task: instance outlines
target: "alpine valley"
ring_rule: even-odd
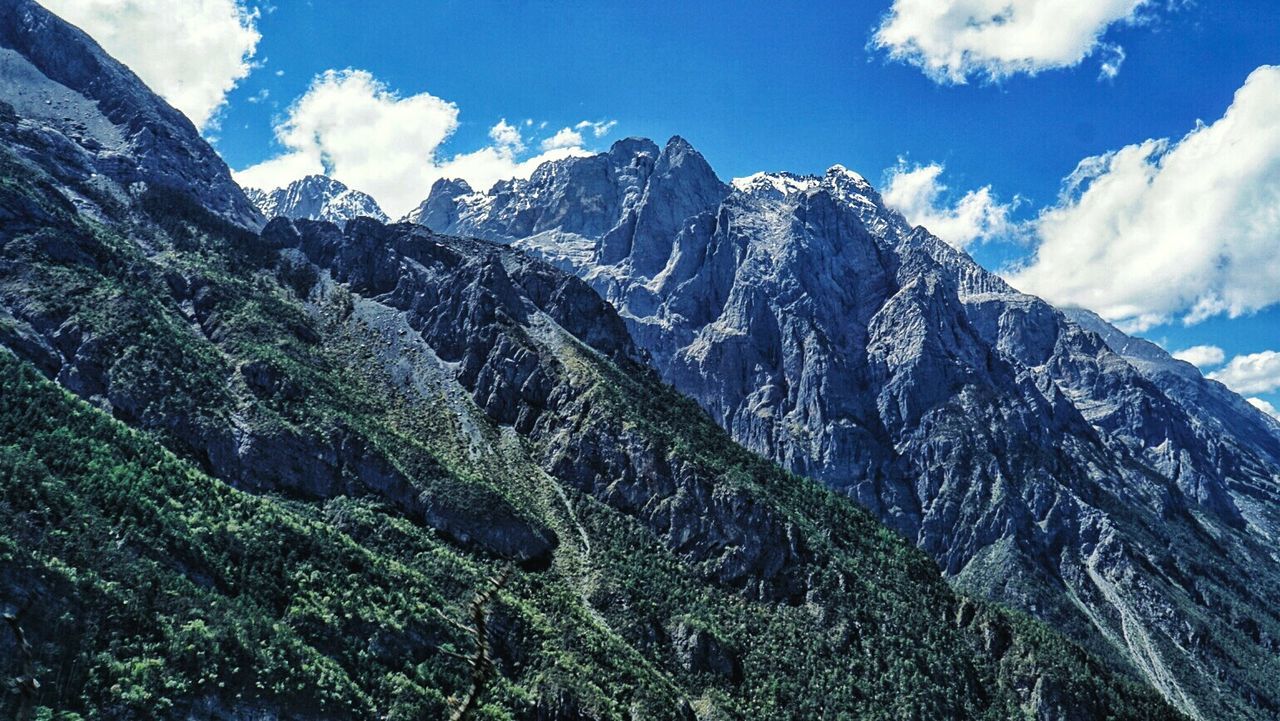
[[[187,721],[746,719],[1274,719],[1280,712],[1280,426],[1189,366],[1081,311],[1060,311],[1016,290],[888,209],[863,178],[838,166],[822,177],[764,174],[724,184],[686,141],[621,140],[607,153],[558,161],[482,192],[444,180],[407,220],[389,225],[372,198],[321,176],[247,195],[196,128],[87,36],[30,0],[0,0],[0,640],[0,715],[25,721],[180,719]]]

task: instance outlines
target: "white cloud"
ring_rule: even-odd
[[[571,128],[565,127],[555,133],[553,136],[542,141],[541,148],[545,151],[557,149],[581,146],[584,141],[581,133]]]
[[[1138,11],[1153,0],[896,0],[876,31],[871,45],[888,51],[890,57],[916,65],[936,82],[963,84],[972,76],[998,80],[1019,73],[1033,74],[1048,69],[1076,66],[1100,47],[1108,51],[1101,75],[1113,78],[1124,55],[1115,44],[1106,45],[1100,40],[1108,28],[1116,23],[1137,20]]]
[[[509,124],[504,117],[499,123],[492,127],[489,132],[489,137],[493,140],[496,145],[508,147],[517,152],[521,152],[524,148],[523,139],[519,130],[514,126]]]
[[[347,185],[372,195],[392,217],[401,216],[425,198],[433,182],[442,177],[461,177],[474,187],[487,189],[498,180],[527,176],[544,161],[588,153],[579,134],[567,139],[558,133],[541,144],[545,152],[524,158],[525,142],[519,128],[502,119],[489,130],[491,145],[449,157],[442,154],[442,146],[459,126],[459,108],[454,104],[425,92],[401,97],[366,71],[349,69],[340,71],[330,70],[316,77],[307,91],[288,109],[287,116],[275,128],[276,138],[286,152],[234,174],[242,186],[269,189],[283,186],[308,174],[326,174]]]
[[[1263,399],[1254,397],[1250,397],[1245,400],[1264,413],[1280,422],[1280,411],[1273,404]]]
[[[258,13],[247,9],[239,0],[39,0],[50,10],[88,33],[110,54],[130,67],[147,85],[190,118],[197,127],[203,129],[211,123],[228,92],[252,70],[251,58],[261,37],[256,27]]]
[[[1198,345],[1171,353],[1174,358],[1190,363],[1202,369],[1220,366],[1225,360],[1225,354],[1222,348],[1211,345]]]
[[[454,104],[426,93],[401,98],[366,72],[354,70],[330,71],[316,77],[305,94],[291,106],[286,119],[275,128],[276,139],[288,152],[237,173],[237,181],[244,185],[269,189],[282,186],[304,175],[325,173],[353,188],[372,194],[391,214],[405,211],[424,196],[433,179],[430,170],[436,166],[435,151],[456,129],[459,110]]]
[[[1188,325],[1222,313],[1236,318],[1280,301],[1280,169],[1280,67],[1262,66],[1249,76],[1222,118],[1209,125],[1200,124],[1180,140],[1150,140],[1082,161],[1065,183],[1063,197],[1034,222],[1040,244],[1033,259],[1009,273],[1012,284],[1061,305],[1086,306],[1129,331],[1140,331],[1179,317]]]
[[[1100,51],[1103,56],[1100,65],[1099,80],[1112,80],[1118,76],[1121,67],[1127,55],[1121,46],[1114,44],[1105,44],[1100,47]]]
[[[575,125],[574,129],[581,131],[589,129],[596,138],[602,137],[610,132],[616,124],[616,120],[602,121],[594,121],[583,120]]]
[[[1267,393],[1280,389],[1280,352],[1268,350],[1252,354],[1236,356],[1221,370],[1208,374],[1210,378],[1220,381],[1236,392],[1242,394],[1252,394]]]
[[[939,164],[919,165],[909,168],[904,160],[900,159],[898,165],[887,172],[887,180],[882,197],[888,206],[900,212],[914,225],[920,225],[955,247],[964,248],[975,242],[1008,233],[1013,229],[1008,216],[1018,201],[1008,204],[1001,204],[995,199],[990,186],[966,192],[954,205],[948,206],[943,199],[947,188],[939,179],[945,168]]]

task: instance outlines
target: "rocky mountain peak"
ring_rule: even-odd
[[[787,172],[758,172],[751,175],[733,179],[731,183],[732,187],[739,192],[750,195],[761,194],[768,196],[772,195],[777,199],[782,199],[793,194],[806,192],[816,187],[819,181],[813,176],[798,175]]]
[[[783,200],[793,195],[819,191],[825,191],[846,204],[876,205],[880,211],[886,211],[876,191],[861,175],[840,165],[834,165],[822,175],[802,175],[784,171],[762,172],[733,179],[730,184],[734,191],[764,199]]]
[[[633,136],[616,141],[611,146],[608,154],[618,165],[629,165],[641,156],[645,156],[655,160],[662,150],[651,139]]]
[[[463,179],[440,178],[433,183],[426,199],[419,206],[412,210],[403,218],[404,222],[417,223],[428,227],[448,225],[456,220],[455,206],[459,198],[474,192],[470,185]]]
[[[341,224],[358,217],[368,217],[386,223],[388,218],[372,197],[360,191],[349,188],[343,183],[323,175],[309,175],[286,186],[267,192],[255,189],[248,191],[251,199],[267,218],[284,217],[296,220],[317,220]]]
[[[600,260],[605,263],[626,259],[634,273],[652,278],[666,266],[672,252],[672,240],[682,232],[685,220],[714,210],[729,192],[728,186],[721,182],[703,156],[680,136],[673,136],[661,152],[647,181],[644,193],[634,211],[634,226],[630,233],[614,233],[600,248]]]

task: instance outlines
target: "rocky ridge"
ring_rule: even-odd
[[[699,402],[739,443],[854,498],[935,558],[955,584],[1036,614],[1154,687],[1193,717],[1266,719],[1280,711],[1280,697],[1266,679],[1280,672],[1280,617],[1270,599],[1280,584],[1280,439],[1275,424],[1233,394],[1163,353],[1078,312],[1066,313],[1012,288],[962,254],[888,209],[866,179],[838,165],[820,177],[768,172],[723,184],[699,154],[678,136],[662,147],[641,138],[621,141],[604,154],[547,163],[528,179],[500,183],[487,193],[440,182],[417,218],[435,230],[513,244],[581,276],[618,309],[664,379]]]
[[[262,216],[231,178],[226,164],[185,116],[154,94],[125,66],[111,57],[86,34],[56,17],[33,0],[6,0],[0,3],[0,97],[19,120],[15,131],[27,139],[16,147],[37,147],[40,154],[61,159],[53,175],[65,194],[88,210],[136,196],[148,186],[191,194],[199,205],[244,228],[261,228]]]
[[[331,222],[339,225],[358,217],[368,217],[386,223],[389,219],[372,197],[325,176],[311,175],[293,182],[285,187],[267,191],[251,188],[245,190],[246,194],[266,218],[284,217],[296,220],[315,220]]]

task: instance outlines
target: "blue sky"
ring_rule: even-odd
[[[1280,289],[1280,230],[1273,201],[1280,196],[1280,148],[1272,141],[1280,107],[1270,105],[1277,83],[1258,69],[1280,62],[1280,4],[1272,0],[1095,0],[1097,17],[1056,20],[1055,0],[874,0],[854,3],[359,2],[201,0],[198,5],[234,7],[239,35],[227,24],[226,50],[240,54],[238,69],[213,77],[198,121],[234,170],[275,162],[241,178],[283,179],[321,161],[344,182],[371,192],[395,215],[435,173],[473,173],[485,182],[498,173],[527,172],[530,159],[601,149],[623,136],[687,137],[726,179],[768,169],[812,173],[841,162],[884,188],[901,179],[897,194],[909,219],[959,227],[957,241],[988,268],[1001,270],[1057,302],[1080,302],[1173,350],[1208,345],[1196,358],[1252,396],[1279,406],[1280,352]],[[48,0],[54,11],[65,11],[155,86],[183,50],[158,46],[153,80],[128,35],[142,0]],[[1087,158],[1101,159],[1076,198],[1060,199],[1063,182]],[[324,133],[378,137],[349,147],[309,145]],[[962,38],[983,16],[988,7],[1008,12],[978,37]],[[340,111],[356,95],[367,100],[366,112]],[[1208,163],[1202,188],[1186,180]],[[325,90],[299,104],[331,70]],[[972,191],[970,210],[981,211],[967,221],[961,205]],[[405,124],[420,128],[415,137],[397,136]],[[1106,197],[1126,198],[1126,207],[1107,207]],[[1156,247],[1164,261],[1152,262],[1145,247]],[[1166,146],[1141,146],[1147,139],[1169,139]],[[216,56],[221,48],[201,46],[202,57]],[[423,172],[423,152],[439,167]],[[100,36],[118,34],[115,47]]]
[[[370,0],[363,2],[282,2],[261,18],[257,58],[267,63],[232,91],[219,135],[219,149],[236,169],[258,161],[271,151],[272,117],[305,91],[313,76],[330,68],[363,68],[405,95],[425,91],[458,104],[462,122],[450,144],[460,151],[481,145],[490,126],[501,118],[536,118],[557,127],[588,117],[618,119],[617,136],[687,137],[726,178],[766,169],[819,172],[838,161],[873,178],[904,153],[921,161],[944,161],[956,187],[991,184],[1000,191],[1049,202],[1079,159],[1150,137],[1181,136],[1200,119],[1219,118],[1245,77],[1259,65],[1280,62],[1280,5],[1267,1],[1208,3],[1160,14],[1147,26],[1114,28],[1108,35],[1123,44],[1128,57],[1114,81],[1098,83],[1096,63],[993,83],[941,87],[910,65],[890,62],[865,48],[889,2],[827,3],[421,3]],[[268,103],[246,102],[264,88],[272,93]]]

